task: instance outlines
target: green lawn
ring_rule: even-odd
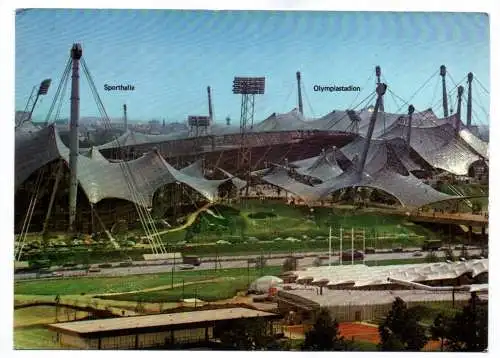
[[[16,282],[14,288],[14,294],[19,295],[78,295],[82,293],[88,294],[111,293],[125,292],[146,289],[171,284],[172,280],[172,273],[163,273],[159,274],[150,274],[134,275],[123,277],[79,277],[63,279],[26,281]],[[247,273],[247,268],[239,268],[237,269],[220,269],[216,271],[212,270],[175,272],[174,279],[174,284],[181,283],[183,279],[187,282],[203,280],[220,277],[246,277]],[[267,267],[262,270],[262,275],[274,275],[280,273],[281,267]],[[250,274],[260,276],[261,271],[254,268],[250,268]]]
[[[204,301],[214,301],[226,299],[234,297],[240,291],[246,290],[248,286],[248,282],[252,282],[257,276],[253,275],[248,278],[245,276],[233,277],[229,277],[222,281],[211,283],[203,283],[190,285],[186,285],[183,291],[182,287],[177,287],[173,289],[149,292],[145,292],[130,294],[114,295],[110,297],[114,300],[151,302],[178,302],[185,298],[197,298]]]
[[[17,349],[62,349],[54,340],[54,334],[46,328],[42,326],[35,326],[37,327],[18,328],[14,329],[14,348]]]
[[[382,212],[372,208],[360,210],[341,208],[316,207],[312,213],[308,207],[294,207],[278,202],[264,202],[251,200],[240,203],[235,203],[232,207],[216,206],[209,208],[215,216],[205,212],[201,213],[192,225],[185,229],[164,234],[162,239],[170,251],[174,251],[205,256],[268,252],[312,251],[328,249],[328,233],[331,226],[334,239],[334,247],[338,246],[341,226],[344,234],[344,248],[350,248],[350,232],[353,227],[360,233],[364,230],[366,238],[366,247],[389,248],[396,246],[420,246],[424,238],[436,238],[436,234],[423,226],[408,222],[405,217]],[[141,260],[143,254],[150,253],[150,247],[132,248],[123,247],[119,250],[94,246],[88,252],[88,247],[75,246],[65,252],[60,249],[36,250],[27,253],[23,260],[28,261],[44,259],[50,260],[52,265],[58,265],[70,261],[79,264],[123,261],[128,259]],[[118,239],[127,237],[139,242],[137,238],[143,236],[140,230],[131,230],[125,234],[116,234]],[[253,219],[248,216],[256,213],[270,213],[272,217],[265,217],[261,219]],[[230,241],[231,245],[203,245],[209,243],[214,243],[220,240]],[[285,239],[289,237],[297,238],[301,242],[274,241],[278,238]],[[358,249],[362,249],[362,241],[359,236],[354,245]],[[250,237],[256,238],[258,242],[248,242]],[[29,240],[36,241],[36,234]],[[187,240],[188,245],[178,244]],[[60,241],[65,238],[58,237],[55,241]]]
[[[88,316],[87,312],[75,310],[68,308],[61,308],[57,310],[54,306],[34,306],[14,310],[14,325],[17,327],[21,327],[54,323],[57,321],[66,321],[83,318]],[[56,311],[58,315],[56,321]]]

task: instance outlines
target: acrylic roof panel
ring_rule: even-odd
[[[283,168],[278,171],[272,174],[265,175],[262,179],[271,184],[282,188],[285,190],[298,196],[306,202],[312,202],[324,199],[334,191],[354,186],[375,188],[386,192],[398,199],[403,206],[410,206],[419,207],[430,203],[452,199],[457,197],[452,196],[439,192],[412,175],[404,176],[392,171],[386,169],[380,170],[374,174],[363,173],[360,181],[356,171],[347,171],[331,180],[315,186],[309,186],[293,179],[288,174]]]
[[[126,131],[126,132],[114,140],[96,147],[99,149],[106,149],[138,145],[147,144],[151,144],[164,142],[172,140],[181,139],[187,138],[187,132],[183,132],[183,131],[166,134],[152,135],[154,134],[146,134],[129,130]]]
[[[239,190],[246,187],[247,186],[247,182],[246,181],[241,179],[222,169],[217,167],[218,170],[226,176],[233,184]]]
[[[489,159],[489,147],[488,143],[483,141],[479,138],[475,136],[472,132],[466,128],[462,128],[459,133],[461,138],[475,151],[481,156],[486,159]]]
[[[17,188],[35,171],[41,167],[59,158],[59,150],[55,140],[55,135],[53,127],[48,127],[34,131],[15,131],[15,188]]]
[[[331,180],[333,178],[338,176],[344,172],[339,166],[337,162],[337,155],[338,149],[334,147],[329,149],[325,151],[313,161],[307,162],[301,162],[307,165],[299,166],[296,170],[299,174],[316,178],[325,181]],[[294,162],[295,164],[298,162]]]
[[[346,111],[335,111],[335,110],[318,119],[312,120],[308,122],[310,127],[313,129],[328,131],[334,131],[349,132],[353,130],[353,121]]]
[[[261,178],[268,183],[282,188],[289,192],[297,195],[305,200],[314,197],[315,187],[310,186],[297,181],[289,176],[287,170],[280,167],[276,167],[270,171],[270,173]]]
[[[105,198],[115,198],[127,200],[143,206],[151,206],[154,193],[159,187],[176,182],[185,183],[211,201],[215,199],[218,193],[218,186],[231,178],[223,180],[208,180],[204,178],[190,176],[177,170],[167,163],[156,151],[148,152],[140,158],[126,162],[109,162],[98,153],[96,148],[92,148],[86,155],[78,155],[78,164],[77,177],[81,186],[91,203],[96,203]],[[16,134],[15,184],[16,188],[28,178],[35,171],[53,160],[62,159],[67,163],[69,162],[69,150],[62,142],[54,126],[49,126],[36,132],[30,133],[20,132]]]
[[[429,116],[422,118],[420,122],[412,123],[411,139],[410,142],[411,146],[420,156],[432,166],[436,168],[442,169],[457,175],[467,175],[469,167],[472,163],[481,159],[475,152],[470,149],[466,142],[459,137],[457,138],[453,123],[453,118],[449,118],[441,120]],[[384,139],[405,138],[408,128],[407,118],[401,118],[392,125],[390,129],[379,137]],[[464,136],[469,136],[472,143],[472,134],[468,135],[464,132]],[[476,146],[482,146],[476,143]]]
[[[186,167],[180,169],[180,172],[194,177],[203,178],[203,163],[201,159],[194,162]]]
[[[310,126],[303,115],[296,109],[295,109],[287,113],[281,114],[274,113],[266,119],[261,122],[254,124],[253,131],[256,132],[289,131],[298,130],[306,130],[310,128]]]

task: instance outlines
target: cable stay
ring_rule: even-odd
[[[136,174],[132,173],[130,166],[127,161],[120,161],[119,164],[124,177],[125,181],[133,199],[134,206],[137,212],[148,241],[151,243],[153,254],[166,254],[167,252],[163,244],[157,235],[158,231],[147,204],[146,200],[138,188],[138,184],[136,179],[136,175],[140,175],[145,183],[149,184],[146,178],[139,173]],[[111,123],[97,90],[91,74],[84,58],[82,58],[82,68],[90,86],[92,94],[96,102],[104,124],[108,129],[112,128]],[[113,139],[117,145],[118,150],[122,149],[117,137],[113,134]]]
[[[372,91],[369,95],[362,100],[358,105],[345,111],[345,112],[339,119],[332,123],[330,121],[327,125],[326,128],[332,128],[342,121],[344,118],[348,117],[350,109],[351,110],[357,110],[355,109],[359,107],[364,103],[371,103],[376,95],[376,91]]]
[[[22,252],[26,242],[29,229],[34,211],[38,198],[41,185],[45,172],[45,168],[41,168],[38,173],[35,183],[34,187],[35,189],[31,196],[30,202],[26,214],[21,230],[21,232],[16,242],[18,243],[17,252],[15,252],[15,260],[19,262],[22,256]]]
[[[62,88],[65,87],[69,77],[69,74],[71,70],[71,56],[68,60],[62,75],[55,94],[54,99],[48,112],[43,126],[47,126],[52,115],[53,110],[57,103],[57,99],[60,98]]]
[[[362,88],[368,88],[368,84],[373,80],[374,76],[372,71],[371,74],[368,78],[364,84]],[[362,91],[358,91],[356,95],[352,102],[351,103],[348,108],[352,108],[352,107],[360,95],[361,95]]]
[[[395,113],[399,113],[405,106],[409,106],[408,105],[419,92],[431,81],[433,77],[439,73],[439,70],[438,70],[432,74],[415,92],[411,95],[409,99],[402,104],[401,107],[398,108]]]
[[[314,111],[310,101],[305,87],[304,84],[301,84],[301,88],[303,89],[304,96],[305,94],[306,101],[313,117],[314,119],[316,116],[316,115]]]

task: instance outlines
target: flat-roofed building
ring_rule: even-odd
[[[309,286],[307,287],[297,287],[293,290],[280,290],[276,297],[278,309],[283,316],[290,316],[292,312],[295,323],[309,324],[314,322],[317,314],[322,307],[328,309],[331,315],[339,322],[370,321],[375,321],[386,316],[389,312],[396,297],[400,297],[410,307],[434,302],[449,303],[450,307],[459,307],[465,305],[471,297],[472,288],[468,291],[430,291],[414,289],[400,290],[333,290],[317,287]],[[475,292],[484,292],[488,288],[482,287],[475,287]],[[482,293],[479,298],[483,300],[488,300],[487,294]]]
[[[142,349],[194,344],[209,344],[216,341],[221,331],[226,329],[227,325],[238,320],[252,320],[261,319],[266,322],[269,333],[275,333],[275,325],[272,323],[281,317],[277,314],[240,307],[230,308],[139,316],[61,323],[48,325],[49,329],[57,333],[57,340],[62,347],[69,347],[81,349]]]

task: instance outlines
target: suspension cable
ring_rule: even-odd
[[[68,80],[71,67],[72,60],[71,57],[69,57],[59,83],[55,94],[54,99],[48,112],[43,126],[47,126],[53,110],[60,95],[62,87],[63,87],[65,82]]]
[[[138,184],[134,175],[127,161],[120,161],[119,164],[131,194],[142,225],[147,237],[153,244],[153,251],[156,251],[156,247],[159,247],[161,253],[166,253],[163,244],[159,238],[155,235],[158,231],[150,212],[147,208],[147,204],[143,195],[137,190]],[[111,123],[98,93],[93,79],[84,59],[82,59],[82,67],[90,85],[91,90],[99,110],[103,118],[103,121],[107,127],[111,128]],[[120,150],[122,149],[117,137],[113,135],[115,142]],[[147,178],[142,177],[143,181],[148,184]],[[142,176],[140,172],[138,174]]]
[[[313,109],[307,93],[305,86],[302,84],[301,83],[301,88],[303,88],[304,97],[306,98],[306,102],[308,103],[309,109],[314,118],[316,115]]]

